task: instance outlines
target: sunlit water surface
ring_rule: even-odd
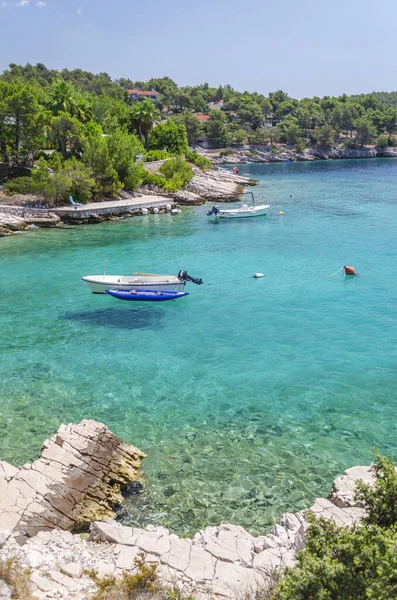
[[[397,458],[397,376],[396,311],[397,159],[244,166],[261,182],[254,190],[257,200],[265,200],[273,207],[268,217],[211,224],[205,214],[209,205],[185,210],[178,216],[158,215],[61,230],[36,230],[0,240],[1,330],[0,457],[18,465],[35,457],[43,440],[55,431],[60,423],[92,418],[106,423],[113,432],[147,452],[145,494],[128,498],[126,522],[164,524],[179,533],[190,533],[205,525],[232,522],[260,533],[285,511],[305,508],[317,496],[326,494],[334,477],[348,466],[370,462],[372,447]],[[160,305],[122,302],[107,296],[92,295],[79,279],[82,275],[101,273],[105,257],[109,274],[126,274],[137,270],[176,274],[180,268],[204,279],[205,286],[188,285],[189,297]],[[345,264],[354,265],[361,277],[345,279],[342,274],[327,277]],[[263,280],[250,277],[257,271],[265,273]]]

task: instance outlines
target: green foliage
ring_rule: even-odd
[[[370,119],[366,117],[361,117],[354,122],[354,126],[356,133],[356,140],[361,148],[366,144],[371,143],[376,134],[376,128]]]
[[[32,170],[32,176],[16,178],[8,182],[5,186],[5,191],[7,195],[23,194],[31,194],[43,196],[51,203],[58,204],[63,204],[71,194],[78,200],[84,202],[89,200],[92,195],[92,191],[95,186],[95,182],[90,171],[80,162],[73,158],[63,163],[56,159],[57,169],[55,170],[50,169],[49,164],[44,158],[40,158],[37,164],[37,167]]]
[[[168,160],[161,166],[160,171],[167,181],[163,186],[166,191],[173,192],[181,188],[193,178],[193,169],[180,157]]]
[[[263,128],[258,128],[249,138],[250,143],[254,145],[265,146],[267,145],[270,140],[269,128],[267,127],[261,127]]]
[[[0,81],[0,159],[12,168],[21,164],[31,164],[30,155],[44,145],[44,124],[46,117],[45,109],[40,103],[39,95],[34,87],[30,87],[19,82],[7,83]]]
[[[305,149],[306,149],[306,145],[303,139],[302,138],[298,138],[296,142],[295,147],[296,152],[300,154],[304,153]]]
[[[118,174],[113,165],[112,159],[110,155],[106,138],[100,137],[88,139],[83,155],[83,163],[91,170],[95,185],[93,192],[94,197],[112,197],[121,191],[122,185],[118,178]]]
[[[306,534],[307,544],[305,550],[298,554],[297,567],[288,570],[275,596],[276,600],[359,600],[363,599],[386,600],[397,597],[397,533],[395,529],[386,530],[356,526],[351,529],[338,527],[331,521],[320,519],[311,525]]]
[[[373,487],[360,481],[356,486],[356,499],[362,502],[367,512],[367,517],[360,523],[350,528],[336,526],[333,521],[311,517],[312,522],[306,534],[306,548],[298,554],[296,567],[288,569],[275,594],[275,600],[388,600],[397,597],[397,476],[394,463],[389,459],[376,455],[376,461],[372,468],[375,480]]]
[[[280,136],[280,141],[285,142],[291,145],[295,145],[298,139],[301,139],[303,136],[303,132],[299,125],[294,117],[287,117],[284,121],[280,126],[281,135]]]
[[[163,123],[158,124],[150,133],[147,140],[147,146],[149,150],[164,150],[173,155],[177,155],[186,154],[188,151],[188,143],[185,125],[176,123],[170,119]]]
[[[153,101],[145,99],[145,100],[135,103],[131,110],[131,122],[139,137],[147,142],[149,133],[156,121],[160,121],[161,117],[159,110]]]
[[[231,141],[231,136],[225,123],[220,120],[211,119],[213,120],[208,121],[206,125],[206,131],[208,140],[212,147],[219,148],[230,145]]]
[[[143,168],[140,163],[136,163],[130,165],[126,176],[124,180],[124,186],[126,190],[134,191],[142,184],[145,179],[146,172]]]
[[[347,139],[343,142],[343,146],[346,148],[351,149],[357,149],[358,143],[357,145],[357,140],[354,138],[349,138],[351,139]]]
[[[235,145],[240,146],[246,143],[247,139],[247,133],[244,129],[240,128],[239,128],[232,132],[232,144]]]
[[[327,124],[317,129],[315,133],[314,138],[316,140],[317,146],[323,149],[328,149],[332,146],[334,142],[333,131],[331,126]]]
[[[381,135],[376,139],[375,144],[377,147],[384,148],[388,146],[388,137],[384,135]]]
[[[186,110],[181,113],[172,116],[172,119],[175,123],[184,125],[187,135],[189,144],[194,144],[198,138],[203,135],[203,128],[201,123],[197,117],[189,111]],[[205,102],[204,104],[204,111],[205,109]]]
[[[189,150],[186,154],[186,159],[190,162],[204,170],[209,170],[212,166],[212,162],[207,158],[195,152],[193,152]]]
[[[146,161],[148,162],[164,160],[170,158],[171,158],[172,155],[168,152],[164,150],[149,150],[145,155]]]
[[[12,196],[18,194],[25,194],[36,193],[36,189],[34,187],[31,177],[24,176],[22,177],[18,177],[6,182],[4,186],[4,191],[7,195]]]
[[[49,130],[50,139],[51,139],[57,151],[64,157],[65,159],[68,153],[79,153],[82,151],[86,137],[86,131],[84,125],[76,118],[67,113],[59,112],[59,114],[51,120]]]
[[[397,524],[397,475],[394,462],[390,459],[375,453],[376,461],[371,468],[376,483],[372,486],[361,481],[357,482],[356,489],[355,499],[361,501],[367,510],[367,515],[364,521],[366,524],[389,528]]]
[[[121,129],[117,129],[106,138],[109,156],[121,182],[125,182],[127,176],[130,172],[130,168],[135,162],[137,156],[144,153],[144,148],[137,136],[130,134],[126,131]]]
[[[334,135],[351,138],[344,143],[347,148],[363,147],[379,135],[388,134],[387,146],[396,145],[394,134],[397,130],[397,92],[333,97],[293,99],[283,90],[272,91],[267,97],[256,92],[240,92],[227,85],[212,87],[205,83],[195,86],[180,87],[169,77],[153,78],[146,82],[135,82],[125,77],[114,82],[107,73],[94,74],[80,69],[55,71],[38,62],[36,66],[11,64],[0,76],[0,161],[7,166],[7,179],[18,174],[20,167],[32,167],[34,158],[44,156],[54,175],[62,173],[61,162],[72,156],[82,163],[84,153],[86,167],[95,180],[94,198],[100,199],[102,194],[112,195],[128,180],[130,186],[140,180],[142,172],[133,165],[137,154],[144,153],[142,142],[149,151],[148,158],[188,155],[188,147],[205,137],[212,148],[220,148],[244,144],[246,140],[255,145],[273,145],[279,142],[295,145],[299,150],[305,139],[326,149],[334,145]],[[86,164],[89,149],[103,133],[107,135],[108,159],[102,148],[97,162],[92,155],[89,163],[102,162],[108,171],[101,178],[97,169]],[[131,104],[127,90],[137,86],[161,92],[160,101],[144,100]],[[53,163],[41,151],[49,148],[58,151]],[[189,156],[189,160],[202,168],[208,168],[201,157]],[[59,190],[67,187],[63,174],[55,178]],[[209,114],[212,119],[202,124],[195,113]],[[27,183],[22,181],[8,187],[10,191],[26,187]],[[384,137],[378,137],[377,143],[386,148]],[[46,193],[53,194],[52,183]]]

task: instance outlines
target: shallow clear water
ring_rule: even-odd
[[[257,200],[266,199],[273,209],[266,218],[216,223],[207,222],[207,206],[183,210],[181,216],[151,216],[65,230],[36,230],[0,240],[1,328],[0,405],[0,458],[19,464],[35,457],[43,440],[64,423],[92,417],[106,423],[115,433],[148,453],[145,469],[147,483],[144,495],[127,499],[128,522],[165,524],[178,533],[189,533],[202,526],[227,521],[241,524],[253,532],[261,532],[284,511],[305,508],[316,496],[326,494],[335,475],[349,466],[370,461],[373,446],[397,459],[397,384],[396,309],[397,159],[246,166],[262,183],[254,189]],[[91,294],[79,279],[81,275],[101,273],[105,256],[110,274],[138,271],[176,273],[182,268],[206,281],[202,287],[188,285],[189,296],[171,303],[137,305]],[[355,265],[359,278],[327,277],[345,264]],[[257,280],[250,278],[256,270],[267,276]]]

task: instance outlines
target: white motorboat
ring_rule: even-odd
[[[265,216],[269,210],[271,206],[263,204],[256,206],[254,195],[250,192],[246,192],[252,195],[253,205],[243,204],[240,208],[222,209],[215,205],[208,213],[207,211],[207,216],[212,216],[216,219],[224,219],[245,218],[250,217]]]
[[[139,291],[156,290],[167,292],[183,292],[186,281],[191,281],[194,283],[201,284],[202,280],[191,277],[184,271],[181,270],[177,276],[170,275],[152,274],[135,272],[130,275],[92,275],[85,276],[81,279],[86,282],[92,293],[97,294],[105,294],[107,289],[128,291],[135,290]]]

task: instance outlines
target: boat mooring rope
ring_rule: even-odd
[[[247,277],[244,277],[239,279],[233,280],[224,280],[220,282],[204,282],[204,285],[210,286],[227,284],[240,282],[245,281],[248,279],[253,279],[254,277],[255,276],[251,276]]]
[[[332,277],[339,273],[340,272],[345,268],[343,267],[341,267],[338,271],[328,276],[328,278]]]
[[[57,288],[53,291],[48,294],[46,294],[46,296],[50,296],[56,294],[61,290],[74,286],[80,283],[81,283],[82,280],[80,278],[79,280],[73,283],[67,285],[63,285]]]

